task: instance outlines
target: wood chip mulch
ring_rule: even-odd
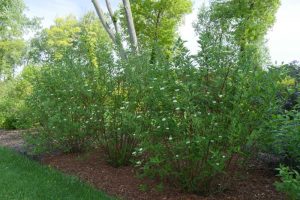
[[[246,174],[244,179],[236,181],[232,188],[224,193],[213,196],[205,197],[183,193],[173,188],[169,188],[165,186],[163,191],[159,191],[156,186],[160,183],[152,180],[146,180],[137,177],[137,173],[133,167],[127,167],[115,168],[107,164],[104,155],[100,150],[96,152],[83,154],[68,154],[47,156],[42,159],[42,163],[51,166],[68,174],[78,176],[78,177],[110,195],[123,199],[132,200],[224,200],[281,200],[285,199],[283,194],[276,192],[273,184],[277,179],[274,173],[263,169],[249,170]],[[147,186],[147,190],[143,191],[142,186]]]

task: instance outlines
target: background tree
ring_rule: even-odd
[[[169,55],[171,51],[176,40],[177,34],[177,29],[181,22],[184,15],[190,13],[192,10],[192,2],[189,0],[160,0],[156,1],[150,0],[132,0],[131,5],[133,17],[140,46],[145,49],[149,49],[154,51],[154,48],[159,47],[168,55]],[[122,25],[124,28],[124,13],[121,12],[121,19]]]
[[[93,65],[98,67],[104,63],[104,60],[112,56],[112,44],[103,27],[99,26],[97,17],[92,13],[87,13],[82,19],[78,20],[73,16],[68,16],[64,18],[57,18],[54,25],[41,31],[31,42],[31,49],[29,53],[30,61],[34,64],[44,65],[51,63],[60,63],[67,59],[74,60],[74,62],[82,64],[88,64],[92,63]]]
[[[24,11],[26,7],[23,0],[4,0],[0,2],[0,79],[6,79],[13,76],[14,71],[16,67],[20,65],[25,54],[25,49],[26,45],[23,36],[24,32],[35,25],[37,25],[37,20],[31,20],[25,16]]]
[[[249,65],[263,65],[263,60],[266,59],[265,49],[265,37],[268,31],[273,25],[275,21],[275,15],[280,5],[280,0],[260,1],[262,0],[231,0],[227,1],[223,0],[212,0],[210,9],[212,21],[218,21],[221,25],[218,27],[234,36],[234,41],[239,48],[240,55],[240,59],[252,60],[252,63],[249,63]]]

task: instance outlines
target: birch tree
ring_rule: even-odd
[[[123,45],[121,39],[120,31],[118,25],[118,21],[116,15],[113,11],[109,0],[105,0],[109,16],[110,16],[111,23],[106,18],[104,13],[97,0],[92,0],[92,2],[94,6],[98,16],[103,26],[113,42],[119,49],[122,58],[125,58],[126,56]],[[126,15],[127,28],[128,34],[130,37],[130,42],[131,48],[133,52],[137,52],[138,50],[138,42],[134,23],[129,0],[123,0],[123,3],[124,11]],[[109,24],[113,24],[113,28],[112,29]]]
[[[134,50],[135,51],[137,50],[138,42],[135,27],[132,14],[131,8],[129,0],[123,0],[123,2],[125,13],[126,18],[127,22],[128,34],[129,32],[132,47]]]

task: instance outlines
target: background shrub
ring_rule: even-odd
[[[273,70],[280,76],[281,76],[278,87],[277,96],[275,101],[276,105],[273,109],[272,116],[267,124],[264,140],[261,140],[261,150],[277,156],[277,157],[281,158],[281,162],[293,168],[299,168],[300,158],[299,151],[300,147],[299,128],[299,99],[298,95],[299,85],[298,87],[299,79],[297,70],[298,68],[296,64],[291,64],[282,66]]]
[[[31,94],[32,88],[31,81],[32,83],[33,73],[37,70],[33,67],[29,66],[23,70],[23,72],[14,79],[10,79],[0,83],[0,128],[9,129],[22,129],[31,128],[33,125],[29,115],[28,116],[27,108],[25,104],[25,100],[27,96]]]

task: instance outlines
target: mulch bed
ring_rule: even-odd
[[[112,196],[118,197],[122,199],[135,200],[224,200],[278,200],[285,199],[283,194],[276,192],[273,184],[278,179],[273,172],[263,167],[255,161],[252,168],[246,172],[245,172],[243,180],[237,180],[230,190],[218,195],[206,197],[183,193],[176,189],[165,186],[162,192],[157,189],[159,182],[152,180],[138,178],[136,171],[133,167],[127,167],[115,168],[107,164],[103,151],[97,151],[92,153],[78,154],[64,154],[46,155],[41,157],[41,162],[44,164],[49,165],[62,171],[68,174],[77,176],[93,185],[97,188]],[[21,136],[23,131],[10,131],[0,130],[0,146],[5,146],[14,149],[23,154],[24,149],[24,142]],[[146,187],[146,191],[141,190]]]
[[[246,172],[243,180],[237,180],[231,189],[223,193],[214,196],[204,197],[183,193],[173,188],[165,187],[163,191],[159,191],[156,186],[160,183],[152,180],[142,179],[137,177],[137,173],[133,167],[127,167],[115,168],[107,164],[104,155],[101,150],[96,152],[83,154],[68,154],[47,156],[42,159],[42,163],[51,166],[69,174],[77,176],[93,185],[97,188],[112,196],[116,196],[122,199],[135,200],[223,200],[272,200],[278,200],[285,199],[284,196],[276,191],[273,185],[277,179],[273,172],[263,169],[253,169]],[[140,186],[147,186],[147,190],[143,191]]]

